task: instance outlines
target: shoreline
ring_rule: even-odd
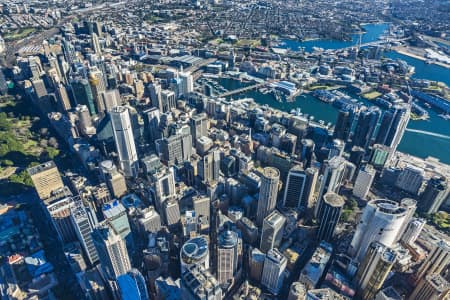
[[[426,58],[410,52],[402,48],[396,47],[392,47],[392,50],[400,54],[414,58],[425,62],[428,61],[430,60]],[[445,68],[450,69],[450,65],[441,62],[435,61],[430,61],[430,64],[434,64]]]

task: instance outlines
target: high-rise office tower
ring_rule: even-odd
[[[29,168],[28,172],[32,180],[36,190],[41,200],[47,199],[51,194],[52,192],[63,188],[64,186],[63,182],[57,167],[53,161],[48,161],[48,162]]]
[[[216,181],[219,179],[220,173],[219,175],[220,165],[220,152],[218,151],[211,151],[208,153],[199,160],[197,166],[197,170],[199,177],[205,182],[209,182]]]
[[[219,284],[229,287],[233,284],[238,268],[239,260],[238,243],[239,236],[234,232],[229,230],[225,230],[218,236],[217,251],[217,277]]]
[[[343,109],[339,111],[336,123],[333,134],[333,138],[339,139],[344,141],[344,142],[348,140],[351,130],[353,119],[353,113],[351,112],[347,109]]]
[[[370,144],[381,113],[381,111],[377,106],[372,106],[368,108],[363,110],[359,114],[354,134],[352,138],[352,144],[366,149],[368,148]]]
[[[409,103],[395,104],[391,109],[387,110],[383,115],[378,133],[376,140],[376,143],[385,145],[391,148],[391,157],[393,153],[394,153],[402,138],[410,118],[410,112],[411,108]]]
[[[91,115],[96,115],[97,113],[93,94],[88,80],[83,78],[75,78],[71,83],[72,90],[76,103],[79,104],[86,105],[89,109]]]
[[[199,236],[189,240],[182,245],[180,252],[181,274],[187,269],[192,266],[198,266],[204,269],[209,269],[209,246],[208,239],[204,236]]]
[[[313,140],[309,139],[303,139],[301,142],[301,159],[304,165],[304,168],[309,168],[311,165],[314,155],[315,144]]]
[[[60,83],[58,83],[55,89],[56,96],[57,96],[58,103],[58,108],[60,112],[65,113],[71,109],[71,105],[69,97],[66,89],[64,85]]]
[[[398,241],[401,239],[406,230],[408,225],[413,218],[414,215],[417,207],[417,201],[411,198],[403,198],[400,202],[400,206],[401,206],[406,209],[406,216],[404,221],[398,231],[398,233],[396,239]]]
[[[344,180],[345,176],[346,166],[348,162],[342,157],[336,156],[325,162],[325,168],[323,176],[321,181],[319,193],[317,198],[318,200],[315,213],[316,217],[320,216],[323,197],[324,193],[330,192],[339,193],[339,190]]]
[[[106,90],[106,84],[102,71],[95,67],[94,67],[90,69],[89,74],[89,81],[94,99],[97,111],[97,112],[101,112],[105,111],[104,101],[103,100],[102,95]]]
[[[419,204],[419,210],[424,213],[431,214],[436,213],[449,194],[449,187],[446,178],[443,176],[435,176],[428,180],[426,187],[420,197]]]
[[[376,174],[375,170],[371,165],[367,165],[363,167],[365,168],[360,169],[356,178],[356,179],[353,190],[353,195],[362,199],[366,199]]]
[[[413,245],[419,236],[423,228],[426,223],[426,219],[412,219],[409,223],[407,227],[405,232],[401,238],[402,242],[403,242],[407,245]]]
[[[377,241],[388,247],[393,247],[398,240],[398,234],[402,228],[404,222],[407,222],[408,214],[408,210],[404,207],[400,206],[397,202],[385,199],[378,199],[376,200],[369,201],[364,209],[352,241],[350,247],[349,252],[358,262],[362,261],[367,251],[368,246],[373,242]]]
[[[80,197],[79,196],[74,198],[71,204],[71,220],[79,241],[91,265],[94,265],[99,259],[91,234],[92,234],[92,226],[85,208]]]
[[[138,228],[140,232],[141,236],[146,236],[150,232],[156,233],[157,232],[161,229],[161,220],[160,216],[153,206],[149,206],[143,210],[141,215],[137,221]]]
[[[261,284],[267,288],[273,295],[278,295],[282,286],[284,279],[284,272],[287,265],[287,259],[277,248],[269,250],[266,256],[264,263],[263,271],[261,280]]]
[[[215,277],[208,271],[200,266],[193,265],[186,269],[181,275],[181,288],[183,292],[181,294],[181,299],[184,300],[222,300],[222,291]]]
[[[83,105],[77,105],[75,109],[76,112],[78,117],[79,123],[79,127],[81,131],[84,135],[90,135],[95,134],[95,127],[92,126],[92,122],[90,114],[88,109],[87,106]]]
[[[155,141],[161,138],[161,133],[159,128],[160,116],[160,111],[156,108],[153,107],[143,112],[146,118],[145,121],[146,129],[148,133],[148,138],[153,147],[154,145],[155,147]]]
[[[330,242],[332,238],[337,224],[338,224],[345,202],[343,198],[335,193],[331,192],[327,192],[323,197],[322,212],[319,218],[319,222],[318,239],[320,241],[324,240]]]
[[[209,135],[208,134],[208,124],[209,122],[208,117],[206,113],[201,113],[195,115],[191,117],[190,121],[190,125],[191,133],[194,143],[195,144],[198,138]]]
[[[113,197],[118,198],[122,197],[127,191],[126,182],[124,176],[118,172],[116,167],[111,160],[105,160],[100,163],[100,167],[102,172],[102,177],[104,181],[106,181],[108,187],[112,193]]]
[[[179,95],[180,96],[187,96],[187,94],[192,93],[194,90],[194,82],[192,74],[189,72],[179,72],[179,78],[181,82],[180,86]]]
[[[311,215],[313,209],[315,205],[315,190],[317,182],[317,180],[319,172],[317,168],[307,168],[305,171],[306,176],[306,180],[304,189],[302,195],[301,201],[300,204],[300,208],[304,211],[308,211],[307,215]]]
[[[430,274],[420,280],[416,287],[411,294],[408,299],[411,300],[416,300],[447,299],[450,295],[449,291],[450,289],[450,283],[439,274]]]
[[[123,171],[125,176],[130,177],[136,177],[138,172],[138,158],[134,139],[130,116],[127,108],[123,106],[117,106],[112,109],[110,113],[112,126],[113,130],[114,138],[119,157],[120,165],[121,170]]]
[[[253,248],[250,253],[249,256],[249,277],[256,282],[260,282],[262,275],[263,268],[266,255],[257,248]]]
[[[98,36],[96,33],[92,33],[91,36],[91,46],[94,51],[97,55],[101,55],[101,53],[102,53],[100,44]]]
[[[147,86],[147,87],[151,104],[154,107],[158,108],[161,113],[163,113],[164,112],[161,95],[162,89],[160,84],[155,82],[151,83]]]
[[[102,93],[101,94],[101,98],[103,103],[103,107],[106,112],[110,112],[111,111],[113,107],[119,106],[122,104],[121,99],[121,97],[118,89],[109,89],[111,90],[107,90]]]
[[[203,216],[207,218],[209,221],[210,217],[210,214],[211,204],[210,198],[206,196],[194,196],[192,200],[193,204],[193,208],[195,212],[198,217]]]
[[[131,265],[125,241],[108,225],[103,223],[93,231],[92,235],[95,247],[98,253],[102,268],[106,276],[110,280],[115,280],[119,276],[126,273],[131,269]]]
[[[378,242],[373,242],[369,247],[363,261],[359,267],[356,277],[356,281],[358,285],[358,293],[361,298],[365,300],[372,300],[383,284],[394,264],[396,260],[397,255],[395,251]]]
[[[428,275],[433,274],[441,274],[448,265],[450,261],[450,245],[446,241],[442,240],[437,243],[432,251],[428,255],[425,261],[424,261],[415,275],[418,280]]]
[[[261,226],[265,217],[275,208],[278,192],[278,188],[280,177],[280,173],[277,168],[270,167],[266,167],[263,171],[261,178],[261,184],[259,194],[258,204],[257,209],[256,223]]]
[[[172,168],[165,167],[158,172],[152,175],[153,189],[155,200],[155,206],[159,212],[162,210],[162,205],[166,200],[174,198],[176,193],[175,186],[175,181],[174,172]]]
[[[74,227],[72,223],[71,215],[71,211],[72,197],[68,196],[54,202],[50,204],[46,205],[46,207],[51,217],[53,223],[58,233],[59,238],[63,243],[67,243],[75,241],[77,237]]]
[[[117,282],[122,300],[150,300],[148,293],[146,284],[145,279],[141,273],[137,269],[133,268],[126,273],[121,275],[117,277]]]
[[[110,202],[103,205],[102,210],[103,215],[106,223],[126,242],[128,249],[132,249],[134,243],[133,242],[130,224],[128,219],[127,212],[124,206],[117,200],[114,200]]]
[[[169,199],[171,200],[166,200],[163,205],[163,209],[165,218],[165,222],[167,226],[172,227],[178,225],[181,219],[179,206],[178,201],[174,199]]]
[[[176,96],[174,92],[172,91],[166,90],[162,90],[161,93],[161,101],[163,110],[161,111],[164,113],[169,112],[174,108],[176,108]]]
[[[168,165],[179,164],[187,160],[191,157],[192,153],[192,139],[190,134],[177,134],[157,141],[156,147],[161,156],[161,159]]]
[[[276,210],[275,210],[265,218],[263,222],[262,229],[262,233],[261,237],[260,246],[261,251],[267,253],[271,249],[276,248],[280,246],[283,235],[283,230],[286,219],[283,215]]]
[[[295,166],[289,171],[288,175],[283,199],[283,207],[288,207],[298,209],[301,205],[301,201],[303,198],[303,194],[305,190],[305,185],[307,180],[306,177],[307,177],[306,173],[301,166]]]

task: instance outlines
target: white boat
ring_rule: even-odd
[[[440,115],[437,115],[445,120],[450,120],[450,114],[438,114]]]

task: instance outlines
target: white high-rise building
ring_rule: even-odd
[[[229,286],[233,284],[236,273],[238,269],[239,256],[238,249],[238,236],[235,232],[227,230],[222,232],[218,237],[217,254],[217,278],[220,285],[225,285]]]
[[[257,211],[256,221],[257,225],[261,226],[265,217],[271,213],[275,207],[278,193],[278,188],[280,176],[280,173],[278,169],[271,167],[265,167],[261,179],[261,183],[258,202]]]
[[[130,177],[136,177],[138,173],[138,157],[136,149],[131,121],[129,113],[128,108],[124,106],[117,106],[112,109],[110,113],[113,132],[114,137],[119,157],[120,165],[121,170],[123,171],[125,176]]]
[[[364,168],[359,171],[354,185],[353,191],[353,195],[362,199],[366,198],[368,194],[376,174],[375,169],[370,165],[366,165]]]
[[[273,295],[278,295],[282,286],[284,278],[284,272],[286,268],[287,264],[287,259],[278,249],[274,248],[269,251],[265,259],[264,264],[261,282],[261,284],[267,288]]]
[[[175,196],[176,192],[175,187],[175,181],[174,172],[172,168],[165,167],[157,173],[152,176],[153,188],[154,193],[155,197],[155,205],[158,211],[162,209],[162,205],[166,200],[171,199]]]
[[[180,213],[179,205],[177,200],[173,199],[164,202],[164,207],[165,219],[167,226],[171,226],[175,225],[179,223],[181,218]]]
[[[385,199],[371,200],[364,209],[349,249],[350,254],[360,263],[363,259],[371,242],[377,241],[388,247],[393,247],[400,237],[398,237],[398,233],[403,227],[403,223],[407,222],[408,214],[408,209],[398,204],[397,202]]]
[[[436,244],[433,250],[429,253],[425,261],[424,261],[415,275],[416,279],[419,280],[424,277],[428,275],[435,274],[441,274],[446,267],[447,267],[450,262],[450,245],[446,241],[442,240]]]
[[[184,96],[194,91],[194,82],[192,74],[189,72],[179,72],[179,78],[181,81],[179,93],[180,96]]]
[[[406,230],[401,239],[405,244],[410,245],[414,244],[421,232],[423,228],[426,223],[426,220],[417,218],[410,221]]]

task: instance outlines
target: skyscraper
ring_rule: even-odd
[[[322,203],[323,199],[323,195],[328,192],[340,193],[338,192],[343,182],[345,176],[345,172],[347,161],[342,157],[336,156],[325,162],[325,169],[320,186],[317,205],[315,213],[316,217],[320,217]]]
[[[332,238],[337,224],[338,224],[345,202],[343,198],[335,193],[331,192],[327,192],[323,197],[322,212],[319,217],[319,221],[318,240],[320,241],[324,240],[330,242]]]
[[[366,151],[370,144],[382,110],[375,106],[370,107],[360,111],[358,118],[357,123],[354,134],[352,138],[352,144],[355,146],[363,147]]]
[[[283,199],[283,207],[288,207],[298,209],[301,205],[301,201],[303,198],[303,194],[305,190],[306,178],[307,176],[304,170],[299,166],[295,166],[289,171],[288,175]]]
[[[336,123],[333,134],[333,138],[340,139],[344,141],[345,142],[348,140],[351,130],[353,118],[353,113],[351,112],[347,109],[343,109],[339,111]]]
[[[411,300],[415,300],[448,299],[449,295],[450,283],[439,274],[430,274],[421,279],[411,294],[408,299]]]
[[[133,268],[126,273],[118,276],[117,281],[122,300],[149,300],[149,297],[145,280],[141,273],[137,269]]]
[[[179,93],[179,96],[188,96],[186,95],[194,91],[194,82],[192,74],[189,72],[179,72],[179,78],[181,81]]]
[[[151,103],[152,106],[158,108],[161,113],[165,112],[164,111],[161,94],[162,89],[161,88],[161,84],[153,82],[155,83],[150,83],[147,87],[148,90]]]
[[[376,173],[374,169],[371,165],[366,165],[364,168],[360,169],[356,178],[356,179],[353,190],[353,195],[362,199],[366,199],[367,196],[369,192],[374,179]]]
[[[148,133],[148,138],[153,147],[155,146],[155,141],[161,138],[161,133],[159,129],[160,115],[160,111],[156,108],[151,108],[143,112],[146,117],[145,121],[146,125],[146,129]]]
[[[197,196],[192,199],[193,204],[193,208],[195,212],[198,217],[203,216],[207,218],[209,221],[210,217],[210,204],[211,202],[209,197],[205,196]]]
[[[43,200],[49,197],[53,191],[64,188],[63,182],[57,167],[53,161],[48,161],[48,162],[29,168],[28,172],[32,180],[40,199]]]
[[[172,91],[166,90],[162,90],[161,93],[162,112],[164,113],[169,112],[174,108],[176,108],[176,97],[174,92]]]
[[[46,205],[46,207],[51,217],[53,223],[58,233],[59,238],[63,243],[67,243],[75,241],[77,237],[73,224],[72,225],[71,211],[70,207],[72,203],[72,197],[69,196],[62,199],[55,201],[50,204]]]
[[[394,264],[397,256],[395,252],[391,249],[378,242],[373,242],[369,247],[363,261],[359,267],[356,279],[358,286],[358,293],[361,298],[365,300],[372,300],[383,284]]]
[[[92,33],[91,36],[91,46],[94,51],[97,55],[101,55],[101,53],[102,53],[100,44],[98,36],[96,33]]]
[[[175,181],[174,172],[172,168],[165,167],[158,172],[152,175],[153,189],[154,196],[155,202],[155,206],[159,212],[162,210],[162,206],[165,201],[174,197],[176,192],[175,189]]]
[[[126,177],[136,177],[138,172],[138,159],[133,133],[130,116],[128,110],[125,106],[117,106],[112,109],[110,113],[113,130],[114,138],[119,157],[120,165],[121,169]]]
[[[413,245],[419,236],[423,228],[426,223],[426,219],[414,219],[409,222],[405,232],[401,238],[402,242],[403,242],[408,245]]]
[[[283,228],[286,221],[286,218],[282,215],[276,210],[275,210],[263,220],[262,231],[260,246],[261,251],[267,253],[271,249],[276,248],[280,246],[283,235]]]
[[[88,215],[80,197],[78,196],[73,199],[71,206],[71,219],[77,235],[79,241],[91,265],[93,265],[99,260],[99,256],[96,249],[91,235],[92,233],[92,226],[88,217]]]
[[[404,103],[400,104],[397,104],[383,114],[382,120],[380,126],[376,140],[376,143],[385,145],[391,148],[390,157],[394,153],[402,138],[410,118],[410,111],[411,109],[410,104]]]
[[[436,213],[447,197],[449,193],[449,189],[447,181],[445,177],[436,176],[429,179],[427,183],[426,188],[420,196],[419,205],[419,211],[429,214]]]
[[[111,228],[114,229],[115,233],[119,235],[126,242],[128,249],[132,249],[133,245],[133,241],[132,236],[131,229],[128,218],[126,209],[118,200],[114,200],[110,202],[103,205],[102,210],[103,215],[105,220],[104,222],[108,223]]]
[[[435,274],[441,274],[448,265],[450,261],[450,245],[446,241],[442,240],[437,243],[432,251],[428,255],[425,261],[424,261],[415,275],[415,277],[419,280],[424,277],[428,275]]]
[[[115,280],[119,276],[126,273],[131,269],[131,265],[125,241],[109,226],[106,224],[102,224],[94,230],[92,235],[95,247],[97,250],[103,271],[109,280]]]
[[[305,286],[302,283],[295,281],[291,284],[289,294],[287,300],[305,300],[306,298],[307,291]]]
[[[265,217],[275,208],[278,192],[278,188],[280,176],[280,172],[276,168],[270,167],[266,167],[263,171],[261,178],[261,184],[259,193],[259,197],[257,210],[256,223],[261,226]]]
[[[282,286],[284,279],[284,272],[286,268],[287,264],[287,259],[277,248],[269,250],[266,256],[264,263],[263,271],[261,280],[261,284],[267,288],[273,295],[278,295]]]
[[[234,231],[226,230],[221,233],[218,237],[217,250],[217,277],[219,284],[228,287],[233,284],[238,270],[239,257],[238,248],[238,241],[239,237]]]
[[[373,242],[377,241],[388,247],[393,247],[398,240],[399,239],[398,234],[403,227],[403,223],[407,222],[408,214],[408,210],[404,207],[399,205],[397,202],[385,199],[371,200],[364,209],[349,249],[350,255],[356,258],[357,261],[361,262],[366,254],[368,246]]]
[[[191,239],[184,243],[181,248],[180,253],[181,273],[184,273],[189,267],[193,266],[197,266],[203,269],[209,269],[209,264],[210,260],[209,253],[209,244],[207,238],[204,236],[200,236]]]
[[[177,200],[175,199],[169,199],[171,200],[166,200],[163,205],[163,209],[165,218],[165,222],[168,227],[169,225],[169,228],[172,228],[178,225],[181,219],[179,205]]]
[[[207,136],[208,132],[208,121],[209,123],[208,117],[206,113],[201,113],[195,115],[191,117],[190,121],[190,125],[191,133],[194,143],[195,144],[198,138],[202,137],[203,136]]]
[[[83,78],[75,78],[71,83],[72,90],[76,103],[79,104],[86,105],[89,109],[91,115],[96,115],[97,113],[93,94],[88,80]]]

